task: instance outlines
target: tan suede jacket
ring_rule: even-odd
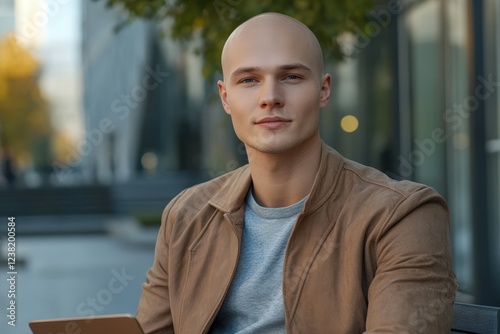
[[[449,220],[446,202],[431,188],[407,181],[395,181],[376,170],[348,160],[329,147],[323,144],[320,166],[311,192],[288,241],[284,263],[282,288],[284,297],[286,332],[310,334],[329,333],[449,333],[456,287],[456,281],[451,267]],[[194,334],[208,332],[229,288],[237,265],[244,220],[244,201],[252,180],[247,165],[221,177],[185,190],[169,203],[164,212],[156,246],[154,263],[147,275],[136,316],[146,333],[171,333]]]

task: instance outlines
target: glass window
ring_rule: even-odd
[[[392,105],[394,93],[393,88],[393,63],[390,40],[391,32],[391,26],[386,27],[378,26],[377,33],[365,36],[356,36],[363,39],[363,43],[356,43],[356,54],[326,69],[332,74],[332,96],[329,105],[321,114],[321,128],[322,138],[329,144],[350,159],[375,167],[392,176],[394,172],[394,153],[397,149],[395,143],[396,119]]]
[[[404,172],[404,176],[433,187],[447,199],[450,211],[454,268],[460,282],[460,289],[468,293],[473,284],[472,229],[472,215],[470,187],[470,158],[468,106],[467,99],[470,93],[469,80],[470,62],[468,58],[470,53],[468,11],[469,2],[465,0],[442,1],[428,0],[411,6],[404,15],[403,36],[399,52],[404,55],[401,65],[408,76],[401,81],[402,90],[406,89],[408,98],[404,101],[408,107],[409,120],[407,129],[408,133],[401,133],[404,142],[407,137],[411,138],[411,149],[404,150],[399,171]]]
[[[470,166],[469,123],[463,112],[469,93],[468,80],[468,69],[470,65],[468,59],[468,51],[471,45],[468,45],[467,16],[468,1],[464,0],[447,1],[445,20],[446,24],[445,49],[445,88],[446,104],[443,116],[445,122],[447,137],[446,145],[447,151],[447,174],[448,188],[447,195],[452,223],[452,232],[454,263],[455,271],[460,282],[460,290],[467,292],[472,283],[472,228],[470,176]]]
[[[493,246],[491,250],[491,261],[496,264],[500,263],[500,154],[500,89],[491,86],[489,91],[483,93],[491,93],[485,101],[486,105],[487,131],[488,174],[489,180],[488,198],[489,220],[493,225],[490,225],[491,235],[491,239],[490,244]],[[495,82],[500,81],[500,4],[494,0],[485,1],[486,13],[485,22],[485,53],[486,57],[485,62],[486,68],[485,75]],[[498,282],[500,279],[500,266],[496,265],[493,268],[495,276],[492,282]],[[500,295],[500,287],[497,287],[497,296]]]
[[[406,158],[413,172],[413,180],[432,186],[444,196],[446,192],[444,169],[444,142],[445,130],[443,129],[442,118],[443,97],[441,88],[443,76],[441,58],[440,19],[440,1],[430,0],[421,3],[408,12],[406,18],[406,27],[408,31],[410,101],[412,150]]]

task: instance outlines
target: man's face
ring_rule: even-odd
[[[248,147],[264,153],[284,153],[299,147],[319,137],[319,110],[327,104],[330,92],[330,75],[322,75],[322,66],[318,63],[317,54],[311,51],[313,47],[307,37],[299,36],[298,28],[290,29],[278,25],[277,29],[266,29],[259,27],[241,32],[233,37],[223,58],[224,82],[219,82],[219,91],[224,108],[231,117],[236,134]]]

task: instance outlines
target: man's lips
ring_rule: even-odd
[[[279,117],[266,117],[262,119],[261,119],[254,123],[256,124],[269,129],[277,129],[282,127],[286,125],[292,121],[290,120]]]

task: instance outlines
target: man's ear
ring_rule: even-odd
[[[330,98],[331,78],[330,74],[327,73],[323,75],[323,76],[321,84],[320,99],[320,108],[324,108],[327,104]]]
[[[226,113],[230,115],[231,114],[229,105],[227,99],[227,91],[225,85],[226,84],[222,81],[220,79],[217,83],[219,92],[219,95],[224,109]]]

